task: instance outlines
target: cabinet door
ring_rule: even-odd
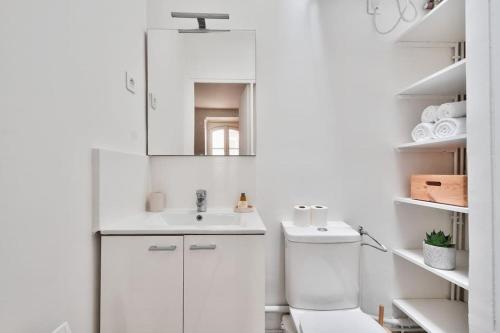
[[[163,236],[102,236],[101,246],[101,333],[183,333],[183,237]]]
[[[192,235],[184,238],[185,253],[184,264],[184,333],[264,333],[264,294],[265,290],[264,265],[264,236],[252,235]]]

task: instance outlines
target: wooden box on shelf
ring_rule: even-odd
[[[453,205],[467,207],[468,203],[467,188],[467,176],[463,175],[411,175],[411,198],[413,199],[433,202]]]

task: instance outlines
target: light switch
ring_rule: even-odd
[[[136,89],[136,81],[133,75],[128,72],[126,72],[126,89],[132,93],[134,93],[135,95]]]

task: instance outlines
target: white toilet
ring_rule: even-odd
[[[359,259],[361,243],[361,238],[360,234],[344,222],[330,222],[324,227],[309,226],[305,227],[294,226],[293,222],[282,222],[285,236],[285,268],[286,296],[290,309],[293,325],[284,323],[285,331],[291,333],[295,330],[300,333],[385,333],[384,329],[371,317],[359,310]],[[290,329],[286,327],[295,326]]]

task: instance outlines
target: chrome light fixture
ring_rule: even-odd
[[[227,32],[231,30],[225,29],[207,29],[206,24],[206,19],[222,19],[229,20],[229,14],[219,13],[200,13],[178,12],[171,12],[171,16],[174,18],[193,18],[197,19],[198,23],[198,29],[178,29],[178,33],[199,33],[222,32]]]

